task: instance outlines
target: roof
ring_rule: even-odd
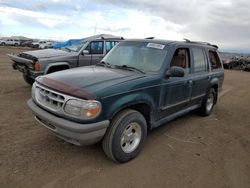
[[[192,41],[185,39],[184,40],[184,41],[165,40],[163,39],[155,39],[152,37],[153,38],[139,39],[126,39],[126,41],[131,41],[144,42],[148,42],[148,43],[152,42],[161,44],[170,45],[188,45],[186,44],[193,46],[197,46],[213,48],[218,49],[218,46],[210,44],[211,43],[206,42]]]

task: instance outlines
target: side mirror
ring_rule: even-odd
[[[169,77],[184,77],[185,73],[185,70],[183,68],[176,66],[171,66],[173,67],[169,67],[171,68],[167,71],[166,76]]]
[[[83,50],[82,53],[82,55],[89,54],[89,51],[87,50]]]

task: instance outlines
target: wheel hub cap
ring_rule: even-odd
[[[211,111],[214,103],[214,97],[212,93],[208,96],[207,102],[207,106],[206,107],[208,112]]]
[[[138,146],[140,144],[141,138],[141,128],[139,124],[135,122],[131,122],[133,123],[128,124],[126,128],[124,130],[121,137],[121,142],[120,142],[122,150],[126,153],[130,153],[134,151]]]

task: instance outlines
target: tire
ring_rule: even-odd
[[[16,43],[13,45],[16,47],[19,45]]]
[[[25,81],[27,83],[32,86],[33,82],[34,84],[34,79],[29,77],[28,76],[28,75],[23,74],[23,78]]]
[[[130,161],[138,155],[142,148],[147,134],[147,124],[145,119],[143,115],[137,111],[128,109],[121,112],[113,118],[109,127],[102,141],[102,146],[105,153],[111,160],[122,163]]]
[[[0,44],[3,46],[7,45],[3,42],[3,43]]]
[[[198,111],[201,116],[209,116],[211,113],[213,109],[217,99],[217,94],[215,90],[213,89],[215,88],[211,88],[207,93],[203,100],[202,105],[199,110],[200,111]]]

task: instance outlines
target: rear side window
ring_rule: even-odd
[[[209,59],[211,66],[212,70],[215,69],[221,68],[222,65],[221,65],[218,55],[215,51],[209,51]]]
[[[106,41],[106,51],[107,53],[119,42],[116,41]]]
[[[192,52],[193,50],[194,62],[194,72],[202,72],[207,71],[207,66],[204,53],[202,49],[200,48],[193,48]]]

